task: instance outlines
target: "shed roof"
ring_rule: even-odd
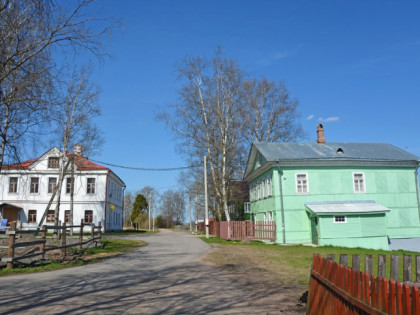
[[[311,202],[305,203],[305,206],[312,212],[317,215],[345,214],[360,214],[381,213],[391,211],[386,207],[376,203],[375,201],[344,201],[342,202]]]
[[[389,160],[390,161],[420,161],[420,158],[406,151],[388,143],[345,143],[338,142],[334,143],[258,143],[254,144],[258,151],[269,161],[311,159],[337,160],[341,159],[381,161]]]

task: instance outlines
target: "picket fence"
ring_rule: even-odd
[[[210,233],[226,240],[243,240],[247,239],[252,240],[276,240],[276,224],[273,222],[263,222],[241,221],[224,221],[218,222],[212,221],[214,222],[210,222]]]
[[[314,254],[310,280],[309,297],[307,308],[307,314],[413,314],[420,315],[420,295],[418,286],[412,283],[406,282],[402,283],[392,278],[388,281],[385,277],[375,276],[367,271],[363,272],[352,269],[342,264],[338,264],[331,259],[323,258],[316,254]]]

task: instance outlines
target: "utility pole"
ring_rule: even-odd
[[[205,201],[205,222],[206,234],[206,238],[209,238],[209,231],[208,212],[208,205],[207,186],[207,167],[206,156],[204,156],[204,183]]]
[[[191,195],[189,195],[189,207],[190,223],[190,231],[192,231],[192,217],[191,202]]]

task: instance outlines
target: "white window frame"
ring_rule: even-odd
[[[30,177],[30,182],[29,193],[33,195],[38,194],[39,194],[39,188],[40,178],[38,177]],[[36,191],[32,191],[32,188],[36,188]],[[36,179],[36,183],[32,181]],[[31,210],[33,210],[32,208]],[[36,185],[33,185],[34,184]]]
[[[19,178],[15,176],[11,176],[13,177],[9,177],[9,181],[8,192],[10,194],[17,194],[18,192]],[[12,182],[13,179],[13,184]]]
[[[272,196],[272,185],[271,176],[268,176],[267,179],[267,196],[270,197]]]
[[[296,173],[295,176],[295,182],[296,194],[303,195],[309,194],[310,189],[309,188],[309,178],[308,173]],[[306,190],[308,191],[304,192],[303,191],[301,192],[299,191],[299,187],[302,186],[302,191],[303,189],[303,184],[299,184],[298,177],[300,175],[305,175],[306,185]]]
[[[53,194],[55,189],[56,189],[57,185],[57,177],[48,177],[48,182],[47,193],[49,194]],[[53,178],[54,180],[55,178],[55,182],[53,183]],[[51,184],[55,184],[53,185]]]
[[[341,215],[336,215],[338,216],[333,216],[333,223],[338,224],[343,224],[347,223],[347,216]],[[343,218],[343,220],[339,219],[337,218]]]
[[[261,182],[258,182],[257,187],[257,200],[260,200],[261,198]]]
[[[244,202],[244,213],[250,213],[250,203],[248,202]]]
[[[263,199],[266,198],[266,181],[264,178],[262,181],[262,197]]]
[[[86,177],[86,192],[88,195],[92,195],[96,194],[96,178],[92,177],[88,177],[87,179]],[[89,184],[89,180],[93,180],[93,182],[90,182]]]
[[[353,172],[352,176],[353,178],[352,185],[353,183],[353,189],[354,193],[362,193],[360,194],[366,193],[366,183],[365,176],[364,172]],[[358,186],[359,190],[356,190],[356,180],[355,176],[357,175],[362,175],[362,178],[361,178],[363,185],[362,190],[360,190],[360,180],[358,180]]]

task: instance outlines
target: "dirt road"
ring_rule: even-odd
[[[222,268],[203,262],[200,258],[209,250],[209,246],[194,236],[184,233],[177,233],[165,230],[158,234],[134,236],[128,238],[145,240],[149,245],[134,252],[95,264],[51,272],[5,277],[1,278],[0,309],[2,314],[22,314],[26,313],[37,314],[153,314],[289,314],[302,313],[305,308],[297,303],[299,297],[287,288],[281,288],[273,284],[250,280],[251,278],[237,276],[227,268]]]

